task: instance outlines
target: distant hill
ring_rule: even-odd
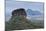
[[[32,14],[32,16],[37,15],[41,15],[42,13],[38,11],[34,11],[30,9],[28,9],[27,12],[27,14],[31,16]]]

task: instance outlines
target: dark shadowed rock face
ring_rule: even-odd
[[[12,16],[21,16],[26,17],[26,14],[25,9],[21,8],[19,9],[17,9],[12,12]]]

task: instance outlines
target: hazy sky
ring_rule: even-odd
[[[17,2],[14,0],[6,0],[6,14],[11,14],[12,10],[17,9],[15,8],[20,8],[31,9],[35,11],[35,10],[39,11],[43,13],[43,3],[37,2]]]

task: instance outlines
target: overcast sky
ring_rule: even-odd
[[[12,10],[17,9],[15,8],[20,8],[31,9],[35,11],[35,10],[39,11],[43,13],[43,3],[37,2],[17,2],[14,0],[6,0],[6,14],[11,14]]]

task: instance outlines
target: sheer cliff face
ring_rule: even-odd
[[[17,9],[12,12],[12,16],[21,16],[26,17],[26,14],[25,9],[21,8],[19,9]]]

